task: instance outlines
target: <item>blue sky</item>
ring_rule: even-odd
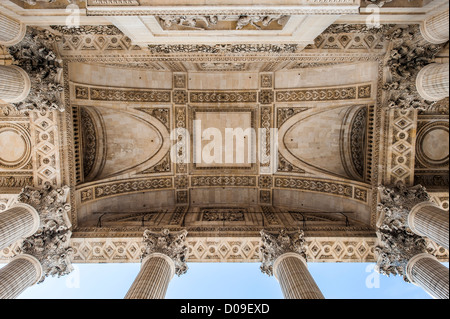
[[[283,299],[282,292],[276,279],[260,272],[258,263],[188,263],[189,269],[187,273],[179,277],[175,276],[171,282],[166,297],[168,299]],[[364,263],[308,263],[309,269],[325,297],[329,299],[432,299],[421,288],[411,284],[405,283],[401,277],[388,277],[380,275],[373,271],[374,264]],[[75,271],[70,275],[59,278],[47,278],[44,283],[29,288],[18,298],[28,299],[122,299],[131,285],[139,271],[140,264],[129,263],[125,264],[75,264]]]

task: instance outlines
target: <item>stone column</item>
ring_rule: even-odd
[[[288,233],[283,228],[278,234],[270,233],[266,231],[261,231],[262,243],[260,250],[262,254],[262,260],[261,271],[269,275],[274,275],[279,282],[285,299],[324,299],[324,297],[308,270],[306,262],[306,252],[305,242],[302,231],[298,232]]]
[[[137,277],[125,297],[125,299],[164,299],[169,284],[175,273],[175,263],[166,255],[157,253],[153,253],[143,259],[141,265],[141,269]]]
[[[433,234],[441,235],[441,231],[437,225],[428,228],[424,223],[431,221],[436,224],[440,218],[435,216],[435,211],[428,194],[422,186],[418,185],[408,188],[401,185],[395,188],[380,187],[380,194],[381,200],[378,206],[379,212],[379,218],[377,222],[377,231],[378,243],[375,249],[378,257],[376,267],[377,271],[388,276],[393,275],[401,275],[405,281],[414,283],[421,287],[435,297],[440,298],[446,294],[448,299],[448,269],[440,264],[435,257],[427,253],[427,240],[412,230],[416,229]],[[448,216],[447,218],[447,230],[448,228]]]
[[[24,24],[9,17],[0,12],[0,45],[7,46],[11,46],[16,44],[20,42],[24,38],[26,31],[26,27]]]
[[[279,282],[285,299],[324,299],[324,297],[308,270],[307,267],[306,261],[303,257],[296,253],[285,253],[276,259],[273,266],[273,271],[275,276]]]
[[[27,97],[30,92],[31,88],[31,82],[29,77],[25,71],[19,67],[13,65],[9,66],[4,66],[0,65],[0,100],[9,103],[15,103],[23,101]]]
[[[413,232],[418,235],[429,238],[439,245],[449,250],[449,213],[436,205],[432,202],[428,201],[416,205],[412,208],[408,216],[408,225]]]
[[[40,224],[40,218],[36,209],[29,205],[21,203],[17,203],[12,207],[0,213],[0,249],[6,248],[18,240],[31,236],[37,231]]]
[[[429,195],[424,187],[420,185],[413,186],[408,188],[402,185],[394,187],[379,186],[380,201],[378,205],[379,214],[379,218],[377,222],[377,227],[395,227],[400,229],[407,228],[415,234],[421,237],[426,237],[447,249],[449,246],[449,214],[433,203]]]
[[[440,100],[449,96],[449,63],[431,63],[422,68],[417,75],[416,80],[416,88],[418,92],[422,98],[428,101],[436,101]]]
[[[23,254],[24,255],[19,255],[13,258],[7,265],[0,269],[0,299],[13,299],[20,295],[25,289],[34,285],[41,279],[43,272],[40,262],[34,257],[29,255]]]
[[[139,273],[126,295],[124,299],[164,299],[170,281],[176,273],[179,277],[187,271],[186,258],[188,251],[185,241],[187,235],[187,231],[171,232],[165,228],[162,232],[158,233],[147,230],[144,233],[144,238],[145,250],[141,258],[141,268]]]
[[[449,269],[443,265],[433,256],[427,253],[422,253],[411,258],[406,267],[406,273],[410,282],[421,287],[435,299],[449,299]]]
[[[435,15],[429,17],[422,22],[420,26],[420,32],[424,39],[431,43],[436,44],[446,43],[449,39],[449,9],[446,10]]]

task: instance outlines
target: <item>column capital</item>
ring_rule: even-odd
[[[160,232],[154,232],[147,229],[143,233],[144,239],[145,249],[141,257],[141,261],[144,262],[146,258],[156,253],[164,255],[170,258],[175,265],[175,269],[174,273],[179,276],[187,272],[186,260],[188,252],[188,248],[186,242],[187,231],[183,230],[175,232],[172,232],[167,229],[164,229]]]
[[[411,258],[419,254],[426,253],[426,242],[424,238],[415,234],[408,229],[404,228],[399,228],[395,227],[382,227],[377,230],[378,244],[375,248],[375,251],[378,256],[376,267],[376,270],[380,273],[388,276],[393,275],[402,275],[405,281],[410,282],[406,274],[406,267]]]
[[[260,249],[262,257],[262,263],[260,267],[261,271],[269,275],[269,276],[273,275],[274,265],[278,258],[287,254],[296,254],[304,262],[306,262],[306,249],[304,235],[302,230],[288,233],[285,229],[281,229],[278,233],[269,232],[265,230],[261,230],[261,239],[262,241]]]
[[[41,282],[48,276],[56,276],[60,277],[69,273],[73,270],[70,259],[73,249],[69,246],[71,234],[71,224],[68,216],[71,206],[66,202],[70,188],[67,186],[57,188],[47,183],[41,188],[25,187],[19,195],[18,198],[19,205],[24,204],[30,205],[37,211],[40,217],[40,224],[37,231],[32,235],[24,239],[20,247],[21,253],[31,255],[41,262],[43,272]]]
[[[408,215],[412,208],[417,204],[423,202],[429,202],[431,199],[425,188],[421,185],[416,185],[409,188],[402,184],[390,187],[384,186],[382,185],[378,187],[379,193],[379,202],[377,207],[379,214],[377,222],[377,227],[407,227],[408,223]]]

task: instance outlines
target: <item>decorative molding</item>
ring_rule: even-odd
[[[266,53],[272,54],[287,53],[295,53],[299,48],[298,44],[241,44],[237,45],[229,44],[204,45],[198,44],[181,44],[177,45],[163,44],[153,44],[148,46],[150,53],[159,55],[162,54],[196,53],[219,54],[243,54]]]
[[[172,168],[171,164],[170,153],[168,152],[161,161],[157,163],[157,164],[138,173],[136,175],[151,174],[167,173],[171,172],[171,168]]]
[[[368,190],[362,187],[358,187],[333,181],[325,180],[318,180],[301,178],[287,177],[274,177],[274,188],[294,189],[298,189],[306,191],[323,193],[340,196],[361,201],[363,202],[367,202],[368,196]]]
[[[295,166],[285,159],[281,154],[282,153],[278,153],[278,163],[277,172],[284,172],[301,173],[302,175],[306,171]]]
[[[211,222],[226,222],[245,221],[245,214],[248,213],[248,210],[244,208],[202,208],[200,212],[202,221]]]
[[[189,99],[191,103],[257,103],[257,91],[241,91],[243,92],[235,91],[189,91]]]
[[[186,74],[175,74],[177,73],[173,74],[173,87],[176,88],[185,88],[187,87],[187,83]]]
[[[192,237],[188,236],[185,243],[188,247],[187,262],[261,262],[260,247],[261,237],[223,237],[219,238],[205,237]],[[74,250],[72,263],[121,263],[128,262],[139,263],[143,246],[142,237],[129,238],[71,238],[70,245]],[[376,238],[370,237],[355,238],[351,237],[344,238],[340,237],[306,237],[306,253],[308,262],[372,262],[376,261],[374,250]],[[0,252],[0,262],[5,262],[16,254],[14,244]],[[437,256],[441,261],[448,260],[448,256],[441,252]],[[432,253],[440,249],[429,246]]]
[[[47,110],[37,111],[30,111],[30,127],[33,149],[33,178],[35,186],[41,187],[47,182],[54,186],[60,185],[61,181],[60,170],[61,161],[60,154],[60,145],[59,112]]]
[[[222,186],[231,187],[256,187],[257,183],[256,184],[257,176],[190,176],[190,187],[206,187],[204,186],[212,187],[210,186],[218,187]]]
[[[277,128],[280,128],[284,122],[293,116],[304,111],[308,110],[308,108],[304,107],[280,107],[276,109],[277,111],[277,121],[276,119],[277,124]]]
[[[276,91],[276,102],[300,102],[323,101],[348,100],[355,100],[359,98],[366,98],[370,97],[371,91],[371,85],[366,85],[362,86],[350,86],[346,87],[326,88],[311,89],[293,90],[282,90]]]
[[[268,224],[272,226],[279,225],[281,224],[280,220],[279,220],[274,211],[274,208],[271,206],[261,206],[261,209],[264,217]]]
[[[86,35],[99,35],[103,36],[108,35],[123,35],[123,32],[114,25],[81,25],[77,27],[71,27],[64,25],[51,25],[50,28],[64,35],[79,35],[77,36]]]
[[[85,179],[91,173],[94,166],[97,155],[97,136],[95,128],[95,124],[89,113],[83,108],[80,108],[81,124],[81,130],[83,150],[83,172]]]
[[[29,175],[32,173],[20,172],[9,172],[5,173],[0,171],[0,188],[2,193],[6,193],[11,191],[13,192],[17,192],[17,190],[27,186],[33,185],[34,180],[32,175]],[[15,189],[14,191],[11,189]]]
[[[167,129],[169,132],[170,128],[170,108],[163,107],[151,108],[147,108],[149,107],[145,108],[135,108],[135,109],[145,113],[155,118],[161,122]]]
[[[260,128],[266,131],[263,132],[261,129],[260,144],[261,148],[259,152],[260,152],[260,159],[259,163],[260,167],[260,173],[269,173],[270,171],[272,155],[272,145],[271,141],[274,137],[272,133],[273,124],[272,115],[272,106],[260,106]]]
[[[139,90],[133,89],[111,88],[99,88],[89,87],[90,100],[99,101],[109,101],[132,102],[149,102],[160,103],[164,102],[168,103],[171,102],[171,95],[169,90]]]
[[[188,102],[188,94],[186,90],[174,90],[172,94],[173,96],[173,100],[174,104],[187,104]]]
[[[412,185],[414,181],[414,170],[415,148],[417,125],[417,112],[413,109],[390,109],[387,114],[387,118],[389,125],[387,128],[388,133],[387,136],[388,140],[386,145],[387,149],[386,159],[387,159],[385,171],[386,176],[383,183],[387,185],[394,185],[398,183],[402,183],[406,185]]]
[[[81,203],[86,203],[86,202],[103,198],[126,194],[146,191],[153,190],[173,188],[173,183],[172,178],[168,177],[164,177],[160,178],[150,178],[129,180],[105,183],[99,185],[89,186],[80,189],[79,191],[81,198]]]
[[[259,249],[261,242],[261,237],[223,237],[219,238],[205,237],[192,237],[188,236],[186,240],[188,248],[187,262],[262,262]],[[72,238],[70,240],[70,245],[73,249],[72,263],[139,263],[143,246],[142,237],[112,238]],[[306,237],[307,248],[306,253],[308,262],[376,262],[375,247],[378,239],[372,237]],[[427,251],[443,262],[448,262],[449,254],[447,250],[427,240]],[[5,263],[20,252],[17,243],[0,251],[0,263]]]
[[[361,107],[354,116],[352,120],[350,133],[349,140],[351,159],[354,169],[361,178],[365,177],[364,176],[365,163],[366,153],[366,146],[367,114],[367,107]]]

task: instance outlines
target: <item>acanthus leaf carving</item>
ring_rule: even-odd
[[[379,186],[380,200],[378,207],[380,214],[377,224],[377,235],[379,243],[375,248],[378,257],[377,261],[376,270],[380,273],[388,276],[393,275],[398,275],[403,276],[404,280],[409,282],[406,273],[406,265],[411,258],[418,254],[427,252],[427,243],[425,238],[415,234],[409,229],[407,219],[410,211],[412,207],[421,202],[431,200],[423,185],[418,185],[408,188],[401,184],[391,188],[383,186]]]
[[[42,189],[33,188],[28,186],[24,188],[17,198],[18,202],[28,204],[36,209],[40,217],[40,226],[35,234],[24,239],[20,246],[20,252],[34,256],[40,261],[43,269],[43,275],[39,282],[43,282],[47,276],[62,276],[70,273],[73,269],[71,262],[71,256],[74,250],[70,247],[71,229],[71,224],[68,215],[71,207],[67,202],[69,187],[65,186],[58,188],[53,187],[49,183],[45,183]]]
[[[140,260],[153,253],[160,253],[166,255],[174,261],[175,267],[175,273],[179,276],[187,272],[186,260],[188,253],[188,249],[186,242],[187,231],[183,230],[176,232],[172,232],[167,229],[164,229],[160,232],[154,232],[147,229],[144,232],[144,250]]]
[[[298,254],[306,260],[306,242],[304,238],[304,234],[302,230],[291,232],[287,232],[286,229],[280,229],[278,233],[269,232],[265,230],[261,230],[261,244],[260,249],[262,260],[260,268],[262,272],[268,274],[269,276],[273,275],[273,265],[276,259],[282,255],[290,252]]]
[[[59,79],[62,69],[62,65],[52,48],[55,43],[60,41],[61,37],[53,34],[47,30],[41,30],[30,28],[24,38],[19,44],[8,48],[9,54],[13,57],[14,63],[26,71],[29,76],[31,83],[31,89],[29,94],[25,100],[14,104],[17,109],[25,111],[30,110],[54,110],[65,111],[64,103],[62,99],[63,87]]]

